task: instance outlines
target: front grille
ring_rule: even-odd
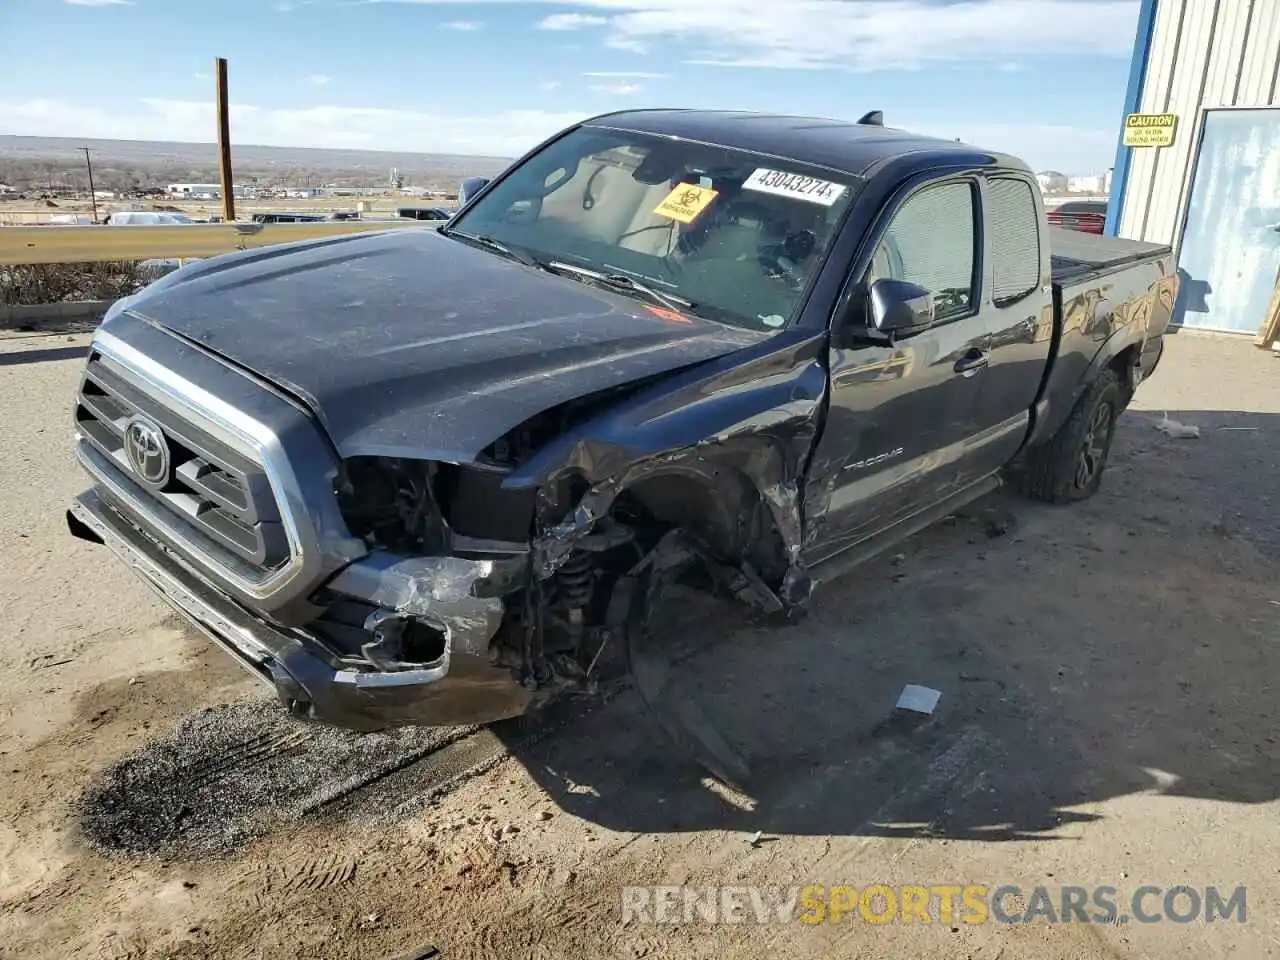
[[[168,518],[214,547],[213,554],[226,553],[262,573],[278,569],[289,560],[289,546],[275,498],[262,465],[244,455],[140,388],[125,368],[96,351],[89,356],[74,417],[80,435],[103,456],[114,481],[127,483],[142,497],[172,515]],[[140,416],[161,430],[170,466],[158,483],[148,483],[131,462],[126,450],[126,432],[130,423]]]

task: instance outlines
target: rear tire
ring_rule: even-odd
[[[1071,414],[1050,441],[1027,452],[1019,476],[1024,492],[1037,499],[1052,503],[1076,502],[1092,496],[1099,488],[1114,437],[1116,421],[1126,404],[1125,390],[1115,369],[1105,368],[1097,377],[1077,402]]]

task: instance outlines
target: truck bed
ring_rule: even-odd
[[[1052,281],[1059,285],[1077,281],[1087,276],[1108,273],[1125,266],[1171,254],[1171,248],[1167,245],[1107,236],[1102,236],[1050,226],[1048,230],[1051,253]]]

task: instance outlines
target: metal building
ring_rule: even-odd
[[[1280,0],[1142,0],[1108,214],[1107,233],[1174,245],[1182,282],[1176,319],[1187,327],[1256,333],[1269,310],[1280,262]]]

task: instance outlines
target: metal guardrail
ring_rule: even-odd
[[[209,257],[238,250],[320,238],[407,228],[430,229],[432,221],[402,220],[363,220],[275,224],[240,223],[165,225],[24,226],[0,227],[0,265],[75,263]]]

